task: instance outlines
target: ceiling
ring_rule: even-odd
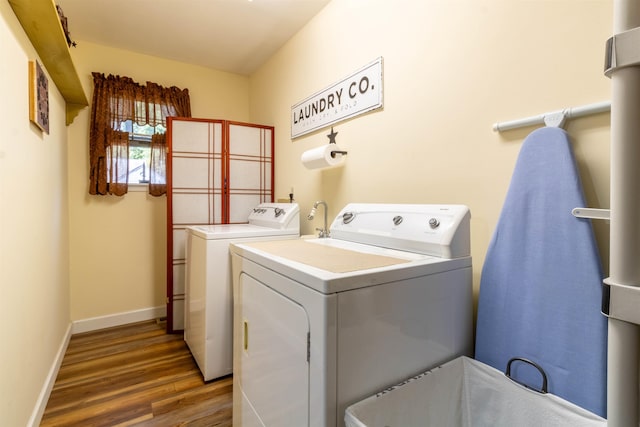
[[[56,0],[68,20],[68,28],[72,40],[90,42],[170,59],[248,76],[259,67],[320,11],[331,0]]]

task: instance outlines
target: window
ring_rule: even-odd
[[[155,197],[166,194],[165,174],[166,142],[166,117],[191,117],[189,90],[175,87],[165,88],[151,81],[142,86],[130,78],[103,74],[93,72],[94,88],[92,100],[90,137],[90,174],[89,193],[99,195],[112,195],[121,196],[127,193],[129,183],[143,184],[148,183],[148,192]]]
[[[164,134],[166,131],[166,127],[160,124],[154,127],[148,124],[144,125],[139,125],[129,120],[120,123],[120,131],[129,133],[129,150],[128,175],[128,184],[148,184],[150,181],[151,164],[151,145],[152,135],[157,134]],[[127,180],[127,177],[117,177],[120,182]]]

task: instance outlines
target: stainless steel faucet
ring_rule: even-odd
[[[315,228],[319,232],[318,237],[321,238],[326,238],[330,237],[330,235],[327,223],[327,211],[328,207],[326,202],[321,200],[322,201],[316,201],[313,205],[313,207],[307,217],[308,220],[313,220],[317,211],[319,205],[324,205],[324,228]]]

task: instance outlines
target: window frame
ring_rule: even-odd
[[[128,133],[129,137],[129,155],[128,157],[129,167],[127,179],[127,184],[132,191],[142,192],[148,190],[150,182],[151,164],[151,151],[152,135],[166,133],[166,126],[159,124],[155,126],[151,126],[150,124],[140,125],[131,119],[120,122],[120,130]],[[145,181],[138,181],[134,182],[130,180],[132,174],[131,165],[132,160],[138,160],[132,158],[132,148],[139,148],[146,148],[147,154],[144,158],[144,164],[148,170]],[[141,129],[152,129],[153,133],[134,132]]]

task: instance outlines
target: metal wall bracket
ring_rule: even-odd
[[[640,44],[640,27],[638,27],[615,35],[608,39],[606,44],[605,69],[604,74],[610,78],[613,71],[620,68],[640,65],[640,49],[637,48]]]
[[[563,128],[567,118],[567,112],[564,110],[556,112],[550,113],[545,114],[543,119],[546,127],[554,127]]]
[[[578,218],[599,219],[610,220],[610,210],[608,209],[581,208],[577,207],[572,210],[573,215]]]
[[[620,284],[613,282],[610,277],[603,280],[603,291],[602,312],[609,317],[635,324],[640,324],[640,310],[637,308],[640,307],[640,287]]]

